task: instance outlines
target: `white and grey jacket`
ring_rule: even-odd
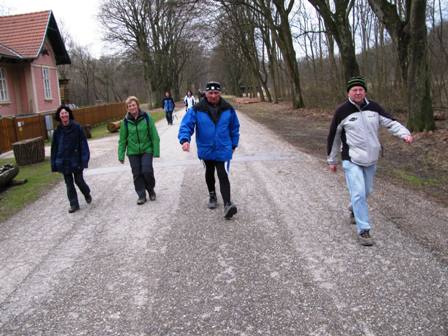
[[[329,134],[327,140],[327,160],[328,164],[338,164],[338,153],[341,153],[342,160],[349,160],[354,163],[363,166],[369,166],[377,162],[381,148],[378,132],[380,126],[385,126],[392,135],[402,138],[410,134],[409,130],[385,112],[381,106],[373,101],[366,100],[360,107],[349,99],[336,109],[330,128]]]

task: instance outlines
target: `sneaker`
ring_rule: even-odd
[[[363,230],[358,236],[358,240],[361,245],[366,246],[371,246],[374,244],[373,239],[370,235],[369,230]]]
[[[230,203],[226,205],[225,204],[224,211],[224,215],[225,219],[231,219],[237,212],[237,208],[234,204]]]
[[[155,201],[156,199],[156,194],[154,190],[150,190],[152,191],[149,191],[149,197],[150,201]]]
[[[351,209],[350,211],[350,223],[352,224],[356,224],[355,215],[354,217],[354,213]]]
[[[137,204],[139,205],[143,205],[142,204],[146,203],[146,198],[140,198],[137,200]]]
[[[78,206],[71,206],[68,211],[69,213],[73,213],[80,209],[80,207]]]
[[[217,197],[215,192],[211,192],[209,193],[209,197],[208,208],[211,209],[215,209],[217,206]]]
[[[86,203],[90,204],[92,202],[92,198],[90,194],[89,194],[85,196]]]

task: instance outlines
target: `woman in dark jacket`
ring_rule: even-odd
[[[87,139],[80,125],[74,121],[72,110],[67,106],[62,105],[56,110],[55,119],[60,123],[54,133],[51,148],[51,168],[53,172],[59,172],[63,174],[67,189],[67,195],[70,203],[69,214],[79,210],[79,204],[76,189],[74,184],[76,184],[84,196],[87,203],[91,203],[92,199],[89,186],[86,183],[83,176],[83,169],[88,167],[88,163],[90,155]]]

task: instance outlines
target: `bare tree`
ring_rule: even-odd
[[[100,20],[107,32],[107,39],[121,44],[127,49],[135,52],[142,62],[145,81],[147,88],[149,103],[159,104],[164,91],[173,88],[179,93],[179,74],[184,65],[188,51],[188,26],[195,14],[195,2],[183,1],[179,2],[173,1],[149,0],[105,0],[101,7]]]
[[[246,67],[251,70],[252,79],[256,84],[252,86],[259,89],[257,91],[262,101],[264,100],[264,94],[266,94],[269,101],[273,101],[267,83],[268,78],[266,66],[264,66],[265,58],[265,49],[262,40],[262,35],[259,28],[260,24],[260,17],[245,7],[233,4],[223,3],[223,8],[225,15],[225,19],[229,24],[226,33],[234,38],[234,44],[235,48],[239,49],[246,62]]]
[[[334,11],[333,13],[331,4],[325,0],[308,0],[316,9],[323,18],[326,28],[332,35],[338,46],[344,70],[344,75],[346,80],[355,75],[359,75],[359,67],[357,62],[353,38],[349,18],[350,11],[352,10],[353,4],[353,0],[333,0]]]
[[[291,29],[289,22],[289,16],[294,6],[294,0],[226,0],[227,3],[238,5],[242,5],[247,7],[256,14],[264,18],[266,23],[271,31],[272,35],[282,54],[290,79],[292,88],[291,93],[293,108],[300,108],[304,106],[300,82],[299,68],[293,41]]]
[[[408,127],[413,131],[431,130],[435,128],[432,105],[431,88],[431,79],[427,51],[426,4],[427,6],[427,0],[410,0],[406,1],[403,8],[386,0],[368,0],[372,9],[383,23],[391,36],[399,57],[401,68],[401,74],[407,88],[408,114]]]

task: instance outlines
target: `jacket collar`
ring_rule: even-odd
[[[353,105],[359,110],[362,111],[369,103],[368,99],[366,98],[364,98],[364,102],[360,105],[359,105],[356,103],[350,98],[348,98],[348,101]]]

